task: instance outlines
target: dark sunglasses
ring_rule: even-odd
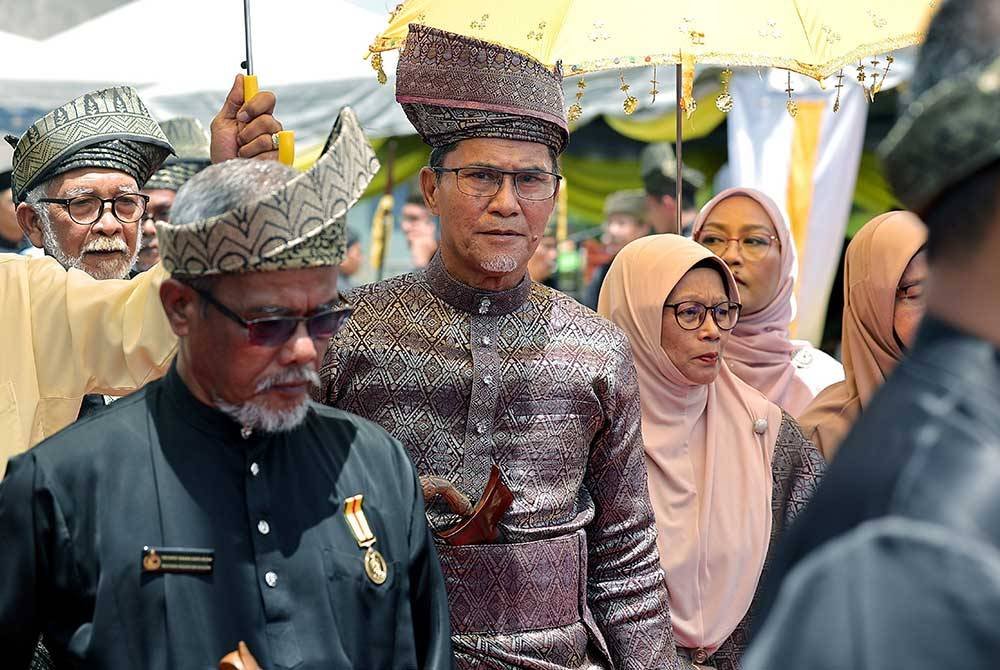
[[[305,316],[275,316],[246,320],[220,302],[209,292],[189,285],[199,296],[228,318],[247,329],[249,343],[253,345],[274,347],[283,345],[292,336],[300,322],[305,322],[307,331],[311,338],[319,340],[327,340],[333,337],[343,326],[348,318],[353,312],[353,308],[349,306],[327,309]]]

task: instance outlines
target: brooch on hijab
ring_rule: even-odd
[[[760,418],[755,421],[753,427],[754,432],[759,435],[765,434],[768,428],[768,422],[765,418]]]
[[[366,550],[363,559],[365,573],[374,584],[381,585],[386,581],[388,574],[388,566],[381,553],[373,547],[376,540],[362,508],[363,500],[363,495],[359,494],[344,500],[344,513],[349,527],[360,548]]]

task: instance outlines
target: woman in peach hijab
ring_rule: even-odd
[[[797,268],[794,242],[789,227],[774,202],[760,191],[746,188],[732,188],[722,192],[702,208],[693,227],[693,238],[724,260],[730,267],[738,285],[744,308],[739,324],[733,332],[726,358],[736,375],[794,416],[798,416],[819,392],[828,386],[844,379],[844,370],[836,360],[805,342],[790,339],[789,328],[795,313],[794,290]]]
[[[825,465],[821,456],[803,436],[793,418],[733,374],[724,363],[725,348],[741,311],[736,283],[724,262],[694,241],[675,235],[654,235],[628,244],[613,261],[600,294],[599,312],[622,328],[629,339],[637,367],[642,413],[642,425],[651,499],[656,517],[660,554],[669,589],[672,620],[679,654],[697,665],[707,664],[721,670],[736,670],[747,639],[747,618],[771,544],[810,497]]]
[[[805,433],[829,461],[871,399],[911,344],[924,311],[923,284],[926,277],[926,227],[913,213],[899,211],[879,216],[860,229],[848,246],[845,262],[844,298],[842,348],[846,379],[822,392],[799,417]]]

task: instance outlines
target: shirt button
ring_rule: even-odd
[[[692,659],[695,663],[702,664],[706,662],[708,658],[707,652],[704,649],[700,648],[696,649],[692,656]]]
[[[259,521],[257,526],[258,530],[262,535],[266,535],[270,532],[270,528],[268,522],[264,520]]]
[[[478,424],[476,427],[476,433],[480,435],[481,435],[485,434],[486,430],[485,426],[482,424]]]
[[[487,314],[491,305],[491,301],[487,298],[483,298],[478,308],[478,312],[481,316]]]
[[[265,581],[268,586],[273,588],[277,585],[278,577],[276,573],[272,571],[268,571],[265,575]]]
[[[252,476],[257,477],[260,471],[260,468],[257,462],[252,462],[250,466],[250,472]]]
[[[491,385],[493,382],[493,376],[488,374],[483,377],[483,381],[485,385]]]
[[[491,338],[488,336],[483,336],[481,339],[482,344],[485,346],[489,346],[491,343]]]

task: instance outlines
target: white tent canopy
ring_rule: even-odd
[[[36,40],[0,31],[0,108],[12,115],[23,109],[36,115],[101,85],[126,83],[135,86],[158,119],[190,114],[207,123],[219,108],[244,57],[243,8],[241,0],[138,0],[91,18],[48,39]],[[279,117],[305,143],[319,142],[327,135],[340,106],[353,105],[373,136],[413,132],[401,111],[393,104],[391,88],[379,86],[368,62],[363,59],[370,41],[385,25],[386,14],[365,9],[345,0],[257,0],[252,3],[253,61],[262,89],[275,90],[279,97]]]

